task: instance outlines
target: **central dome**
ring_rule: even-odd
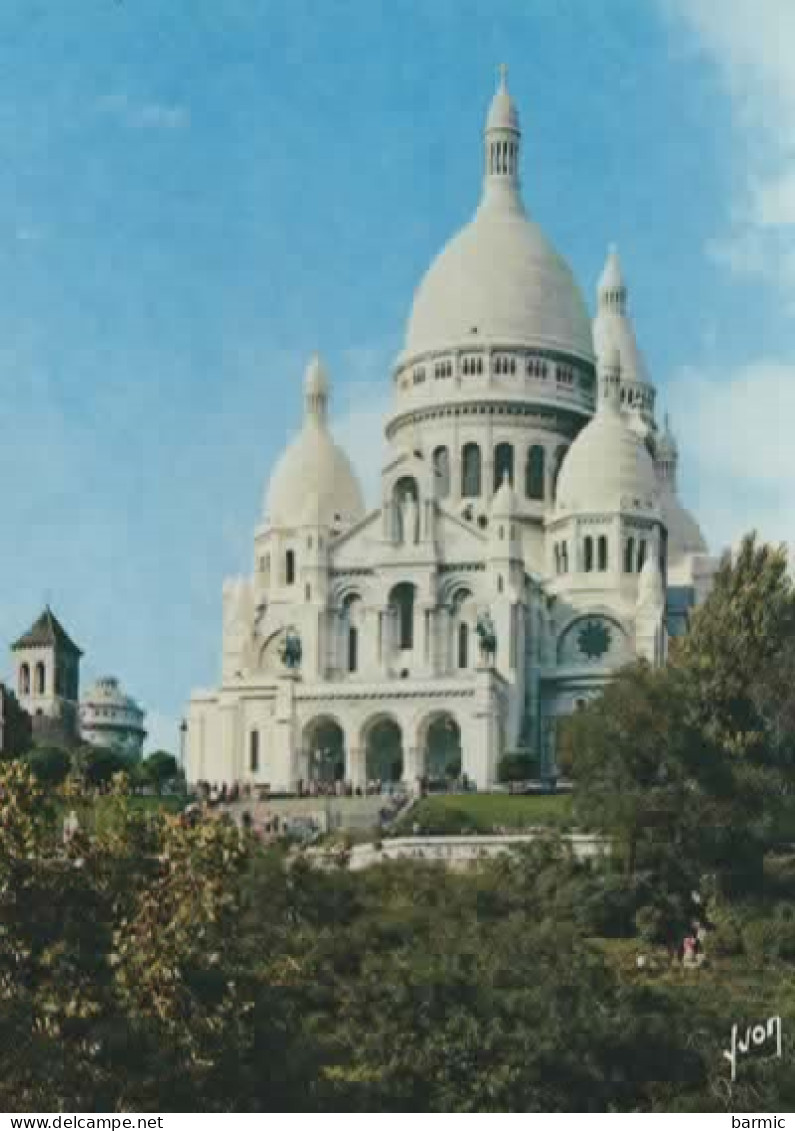
[[[453,238],[434,261],[417,290],[407,330],[404,356],[469,344],[474,346],[483,341],[553,350],[592,361],[593,347],[589,314],[571,270],[532,220],[522,213],[510,212],[491,205],[483,205],[469,224]]]
[[[483,199],[474,218],[446,246],[431,265],[415,294],[403,354],[404,358],[450,348],[491,343],[551,350],[592,362],[594,353],[590,316],[573,273],[536,224],[525,213],[519,189],[519,128],[517,112],[504,83],[504,78],[490,109],[485,133],[486,171]]]

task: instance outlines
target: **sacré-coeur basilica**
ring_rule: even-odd
[[[529,750],[547,771],[554,765],[555,721],[598,692],[616,669],[638,656],[661,663],[669,635],[683,631],[689,609],[704,599],[716,567],[697,525],[677,498],[677,448],[670,429],[655,416],[655,390],[636,342],[619,257],[611,248],[600,281],[593,323],[571,270],[526,211],[520,193],[521,126],[503,73],[485,125],[483,191],[476,214],[435,258],[415,293],[403,347],[394,367],[379,506],[368,512],[352,464],[328,431],[329,377],[317,356],[307,364],[302,427],[273,470],[254,540],[254,572],[223,585],[222,676],[218,689],[193,693],[188,714],[187,771],[189,780],[268,783],[272,790],[291,791],[314,777],[343,779],[355,788],[370,780],[414,782],[459,766],[479,789],[494,784],[504,752]]]

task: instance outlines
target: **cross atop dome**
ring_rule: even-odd
[[[325,424],[327,413],[329,393],[329,383],[327,374],[320,356],[315,352],[310,360],[305,373],[304,388],[306,415],[308,419],[312,419],[319,424]]]
[[[498,91],[503,91],[507,93],[507,86],[508,66],[505,62],[498,65]]]

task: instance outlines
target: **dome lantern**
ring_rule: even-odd
[[[518,112],[507,86],[507,65],[503,64],[499,68],[498,86],[491,103],[487,117],[484,137],[485,149],[485,175],[483,204],[498,202],[504,206],[523,212],[520,190],[519,168],[521,135]]]

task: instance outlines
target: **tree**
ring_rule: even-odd
[[[59,747],[43,747],[35,748],[27,754],[25,760],[39,783],[51,786],[58,786],[67,778],[71,765],[71,757],[68,751]]]
[[[129,761],[112,749],[87,744],[78,748],[73,757],[73,765],[75,770],[85,781],[89,786],[108,785],[115,774],[129,769]]]
[[[643,662],[624,669],[598,698],[569,720],[575,784],[574,814],[588,826],[603,831],[617,847],[630,879],[639,867],[669,873],[677,861],[691,864],[679,878],[676,886],[696,884],[703,865],[715,852],[710,838],[724,826],[735,795],[731,766],[709,743],[695,722],[689,689],[680,672],[673,669],[653,669]]]
[[[160,750],[149,755],[141,765],[142,774],[143,778],[154,786],[158,795],[161,794],[163,786],[177,777],[179,770],[177,759],[171,754]]]
[[[164,820],[159,870],[154,882],[141,889],[128,919],[117,927],[114,940],[116,983],[125,1013],[130,1019],[134,1041],[147,1065],[157,1065],[156,1071],[147,1070],[140,1079],[125,1080],[124,1104],[145,1105],[161,1110],[180,1110],[201,1100],[202,1110],[226,1110],[252,1052],[252,1014],[256,995],[252,968],[243,964],[241,875],[248,863],[250,843],[231,822],[213,820],[189,828],[173,818]]]
[[[745,537],[736,556],[726,555],[722,561],[709,596],[693,617],[690,629],[674,650],[674,664],[682,671],[691,690],[698,721],[706,735],[729,754],[768,762],[777,749],[759,694],[759,675],[771,672],[795,637],[795,587],[789,574],[786,548],[757,543],[754,533]]]
[[[524,751],[516,751],[514,752],[506,752],[501,758],[498,769],[500,781],[506,783],[525,781],[538,776],[538,760],[531,753]]]

